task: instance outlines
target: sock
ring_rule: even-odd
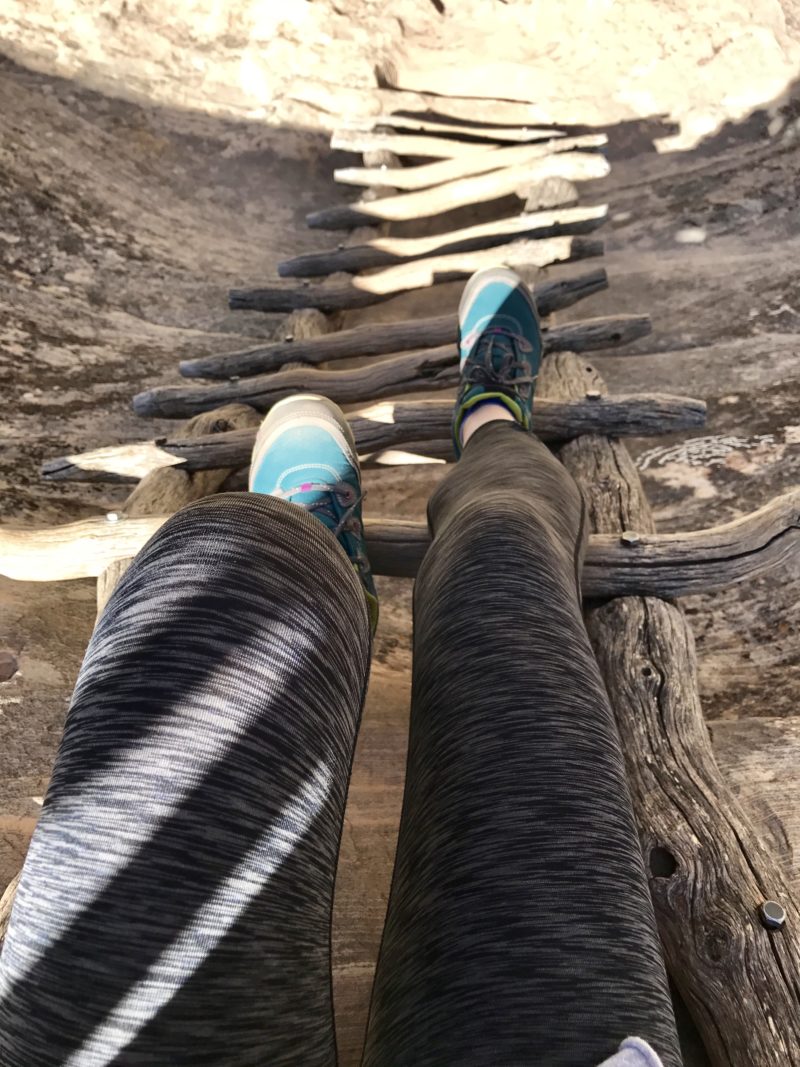
[[[464,416],[459,433],[461,446],[464,447],[473,433],[481,426],[489,422],[499,420],[516,421],[511,411],[503,404],[494,400],[487,400],[477,404]]]

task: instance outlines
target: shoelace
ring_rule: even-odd
[[[525,392],[532,390],[537,376],[530,374],[530,363],[520,358],[520,353],[532,352],[532,346],[525,337],[503,327],[491,327],[480,334],[474,354],[470,357],[463,380],[469,384],[480,384],[486,386],[525,387]],[[499,364],[495,364],[495,356],[500,356]]]
[[[278,490],[274,495],[284,498],[289,498],[299,493],[320,492],[324,494],[322,499],[301,506],[310,513],[323,515],[336,523],[332,531],[337,538],[343,533],[353,533],[359,540],[358,548],[350,555],[360,571],[369,571],[369,560],[362,549],[363,539],[363,526],[354,513],[366,496],[366,491],[357,492],[349,483],[343,481],[335,484],[306,482],[289,490]]]

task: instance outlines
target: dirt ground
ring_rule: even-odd
[[[311,131],[122,102],[4,61],[0,66],[0,365],[3,377],[0,521],[47,525],[113,510],[127,495],[125,486],[48,485],[37,474],[45,457],[164,433],[170,423],[145,423],[131,413],[130,396],[146,387],[176,381],[178,359],[241,347],[248,338],[270,336],[280,319],[226,310],[226,290],[273,276],[277,259],[320,246],[320,237],[303,228],[304,212],[342,198],[331,182],[332,160],[323,136]],[[709,405],[708,427],[697,434],[632,443],[661,530],[699,528],[751,510],[798,482],[800,462],[800,277],[799,134],[792,104],[779,116],[758,116],[681,155],[638,151],[645,142],[620,136],[612,175],[586,192],[612,205],[605,231],[611,288],[562,317],[650,311],[655,332],[621,354],[598,355],[597,362],[613,391],[662,390],[704,397]],[[800,567],[796,561],[766,577],[685,603],[697,640],[702,694],[717,753],[752,813],[800,886],[800,825],[795,808],[800,733],[796,711],[800,682]],[[379,579],[383,605],[367,712],[357,757],[337,897],[337,988],[343,1065],[356,1063],[366,993],[385,906],[402,782],[410,664],[410,582]],[[20,583],[0,581],[0,664],[11,677],[0,683],[0,886],[14,874],[25,851],[95,612],[94,582]],[[369,513],[422,519],[426,497],[444,467],[394,467],[367,474]],[[459,286],[449,286],[348,317],[350,322],[438,311],[456,304]]]

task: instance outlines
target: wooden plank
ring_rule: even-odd
[[[545,267],[556,263],[574,261],[604,255],[603,241],[582,237],[562,236],[543,240],[516,240],[504,246],[469,252],[462,252],[417,260],[352,277],[352,284],[357,290],[383,295],[394,294],[470,277],[479,270],[489,266],[528,267]]]
[[[352,273],[440,254],[473,251],[498,246],[522,237],[533,239],[590,232],[602,225],[607,215],[607,204],[589,207],[568,207],[519,215],[475,225],[454,231],[418,238],[379,237],[365,244],[337,248],[315,253],[306,253],[278,263],[278,272],[281,277],[317,277],[340,271]]]
[[[458,382],[458,350],[452,343],[436,348],[427,348],[345,370],[320,370],[314,367],[298,367],[202,387],[188,385],[157,387],[138,394],[133,399],[134,410],[140,415],[179,418],[214,409],[224,402],[240,401],[265,412],[277,401],[300,390],[320,393],[341,404],[366,402],[404,393],[415,393],[451,388]],[[572,324],[548,331],[544,336],[545,350],[552,351],[569,346],[574,350],[594,350],[621,346],[649,332],[649,317],[629,316]]]
[[[391,353],[421,347],[432,347],[458,341],[458,326],[456,314],[450,314],[398,322],[367,324],[306,341],[294,336],[290,340],[251,347],[245,350],[181,361],[179,368],[184,377],[230,378],[276,369],[292,359],[314,364],[342,358]],[[534,295],[540,316],[544,317],[607,288],[608,280],[605,270],[599,269],[563,282],[546,282],[535,286]],[[250,306],[260,310],[265,310],[258,298],[253,297]]]
[[[470,176],[528,163],[556,153],[580,149],[599,148],[607,144],[607,134],[585,134],[572,137],[564,137],[535,144],[510,145],[505,147],[487,146],[469,154],[428,164],[402,168],[377,168],[349,167],[334,170],[334,179],[343,184],[372,187],[387,186],[406,191],[419,190]]]
[[[608,161],[602,156],[594,153],[573,151],[560,153],[522,165],[444,183],[433,188],[400,194],[370,203],[364,201],[336,206],[311,213],[305,219],[311,228],[336,229],[350,229],[377,219],[388,221],[405,221],[430,217],[475,204],[488,202],[512,195],[525,196],[524,187],[550,176],[558,176],[573,181],[585,181],[604,177],[609,171]]]
[[[243,309],[276,312],[315,308],[325,312],[350,309],[367,306],[389,299],[391,294],[376,294],[357,289],[349,282],[343,283],[330,280],[321,285],[312,286],[307,281],[299,285],[295,283],[277,283],[261,288],[231,290],[229,297],[229,306],[232,310]],[[607,286],[607,279],[597,271],[580,277],[537,285],[537,291],[541,299],[540,314],[545,315],[556,309],[555,305],[560,302],[561,307],[569,306]],[[542,306],[549,309],[543,312]]]
[[[734,523],[679,535],[646,534],[646,551],[651,564],[645,567],[620,536],[592,535],[583,573],[583,593],[586,598],[607,598],[621,592],[627,597],[632,586],[640,596],[679,596],[686,592],[705,592],[765,573],[797,552],[800,539],[795,522],[800,495],[797,489]],[[165,515],[120,519],[112,523],[103,515],[69,524],[41,529],[0,527],[0,575],[21,581],[46,581],[93,577],[116,559],[134,555],[169,516]],[[367,545],[374,573],[413,578],[430,542],[427,524],[386,519],[366,522]]]
[[[248,465],[256,430],[236,430],[188,439],[172,438],[107,447],[48,461],[42,467],[43,476],[50,481],[125,481],[167,465],[178,465],[182,470],[193,471],[217,467],[239,468]],[[537,399],[535,413],[536,433],[545,441],[565,440],[580,434],[599,432],[623,436],[657,436],[703,426],[707,409],[703,400],[659,394],[638,395],[589,398],[567,402]],[[452,454],[450,427],[453,407],[451,401],[425,400],[416,402],[387,402],[348,415],[359,451],[362,455],[402,446],[425,457]]]
[[[409,130],[485,141],[523,143],[566,136],[563,132],[549,126],[525,126],[481,125],[467,122],[457,123],[448,122],[445,118],[438,119],[424,116],[402,115],[391,113],[351,118],[339,127],[344,130],[366,132],[383,127],[388,127],[395,130]]]
[[[729,789],[715,761],[699,699],[693,638],[680,608],[657,597],[682,595],[673,578],[667,583],[656,582],[647,599],[625,595],[587,612],[587,626],[617,718],[652,896],[669,971],[691,1013],[714,1067],[800,1064],[800,914],[784,875]],[[795,490],[750,516],[699,535],[668,535],[664,546],[670,558],[681,552],[690,590],[710,569],[737,581],[756,559],[778,566],[797,546],[800,491]],[[602,569],[603,549],[617,542],[625,529],[643,530],[642,543],[655,544],[652,517],[633,462],[622,444],[596,435],[574,439],[561,449],[561,458],[580,484],[588,501],[591,529],[605,533],[597,562]],[[548,394],[566,399],[605,387],[597,374],[576,357],[563,353],[544,362]],[[758,920],[758,907],[766,899],[779,900],[788,914],[786,927],[769,932]],[[635,565],[640,546],[629,543],[629,561]]]

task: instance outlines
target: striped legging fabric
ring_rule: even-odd
[[[0,1067],[333,1067],[336,1061],[330,974],[331,901],[349,774],[368,675],[370,640],[366,606],[354,570],[327,528],[301,509],[270,497],[230,493],[193,504],[170,519],[138,555],[98,623],[82,667],[44,808],[28,854],[0,963]],[[681,1064],[674,1024],[614,721],[582,621],[576,581],[584,539],[580,493],[565,471],[536,439],[505,422],[481,427],[430,503],[434,539],[415,588],[415,658],[407,783],[394,880],[370,1013],[364,1067],[590,1067],[611,1054],[628,1033],[647,1039],[669,1067]]]

